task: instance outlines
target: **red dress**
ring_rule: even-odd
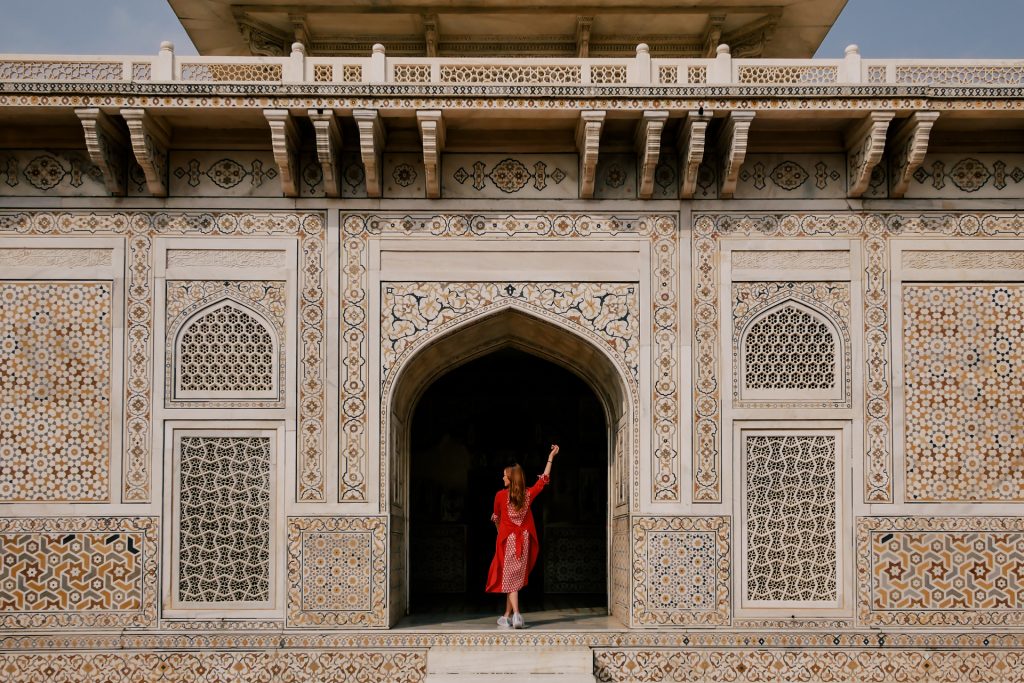
[[[509,503],[507,489],[498,492],[495,497],[492,521],[498,522],[498,533],[496,543],[496,551],[489,570],[486,587],[486,592],[499,593],[508,593],[518,591],[527,584],[528,576],[535,565],[540,550],[533,518],[529,507],[550,480],[547,475],[540,475],[537,482],[527,490],[525,504],[522,510],[516,511]]]

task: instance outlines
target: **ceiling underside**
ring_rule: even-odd
[[[199,51],[202,55],[286,55],[294,41],[303,43],[311,56],[368,56],[374,43],[382,43],[390,56],[484,57],[493,56],[579,57],[632,57],[638,43],[647,43],[655,57],[712,57],[718,44],[729,44],[735,57],[811,57],[835,20],[847,0],[768,0],[756,5],[730,0],[702,0],[681,3],[670,0],[618,0],[611,2],[557,2],[543,5],[511,0],[372,0],[291,4],[261,0],[168,0]]]

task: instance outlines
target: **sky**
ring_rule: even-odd
[[[1024,0],[850,0],[815,56],[825,58],[842,57],[845,46],[857,43],[864,58],[1024,58],[1024,42],[1019,36],[1024,20]],[[177,54],[197,54],[166,0],[0,0],[0,53],[155,55],[162,40],[174,41]]]

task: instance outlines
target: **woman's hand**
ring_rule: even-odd
[[[551,459],[556,456],[559,452],[559,447],[556,443],[551,446],[551,450],[549,454],[549,459]]]

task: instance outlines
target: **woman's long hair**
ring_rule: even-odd
[[[504,473],[509,479],[509,500],[512,506],[516,510],[522,510],[525,504],[525,480],[523,471],[519,463],[505,468]]]

